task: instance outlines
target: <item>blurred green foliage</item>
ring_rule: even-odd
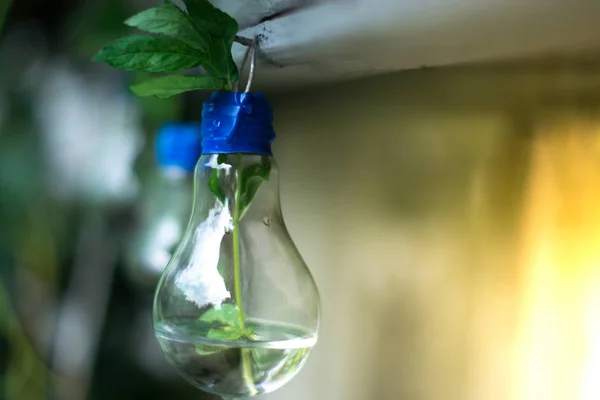
[[[88,60],[101,48],[113,40],[115,36],[126,34],[129,28],[122,23],[131,15],[133,11],[130,3],[122,0],[105,0],[101,1],[91,1],[85,2],[72,14],[68,18],[65,28],[64,36],[65,38],[65,47],[69,50],[70,56]]]
[[[9,10],[12,3],[12,0],[3,0],[0,4],[0,34],[2,31],[3,25]]]
[[[84,220],[89,205],[76,201],[59,201],[51,195],[53,182],[48,182],[47,165],[43,139],[46,132],[39,122],[34,105],[39,88],[26,76],[31,72],[42,71],[47,63],[65,60],[87,79],[94,79],[96,74],[112,74],[127,94],[129,84],[145,78],[144,74],[118,72],[100,64],[89,61],[92,55],[117,36],[128,33],[123,21],[136,11],[134,2],[118,0],[87,1],[63,0],[52,15],[36,10],[34,2],[14,2],[9,14],[9,2],[0,1],[0,93],[0,400],[41,400],[53,398],[56,387],[70,386],[71,382],[51,370],[52,349],[44,343],[52,338],[52,332],[43,332],[38,328],[53,318],[54,307],[62,301],[71,275]],[[136,333],[132,321],[139,315],[139,305],[151,304],[151,300],[135,292],[123,274],[119,259],[106,318],[101,334],[89,395],[89,399],[205,399],[200,392],[181,379],[158,379],[139,365],[139,361],[132,356],[131,341]],[[146,135],[146,144],[136,163],[136,172],[141,178],[154,168],[153,135],[163,122],[182,118],[184,97],[162,100],[151,98],[140,99],[130,94],[139,111],[141,125]],[[133,210],[125,205],[122,209],[105,211],[105,218],[126,226]],[[37,20],[46,18],[64,22],[57,24]],[[6,15],[8,19],[3,30],[1,24]],[[51,46],[44,41],[59,40]]]

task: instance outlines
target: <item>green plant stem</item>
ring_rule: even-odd
[[[239,230],[240,220],[240,210],[241,186],[242,178],[241,174],[242,170],[242,153],[237,153],[237,167],[238,171],[237,178],[237,184],[233,219],[234,219],[233,242],[234,283],[235,299],[238,310],[239,325],[242,331],[245,331],[246,327],[245,315],[243,309],[241,281],[241,269],[240,234]],[[244,380],[250,389],[251,395],[255,395],[257,392],[253,381],[250,354],[248,349],[241,349],[242,374]]]
[[[240,213],[241,181],[241,170],[242,155],[238,153],[237,158],[238,169],[237,184],[235,199],[233,221],[234,219],[233,242],[234,277],[234,282],[235,298],[238,310],[239,324],[241,329],[245,331],[245,320],[242,301],[241,278],[241,267],[239,227]]]

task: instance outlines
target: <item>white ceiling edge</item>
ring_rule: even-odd
[[[250,38],[257,34],[265,36],[260,47],[268,56],[284,67],[280,68],[260,60],[254,88],[260,90],[289,87],[327,81],[334,81],[391,71],[511,58],[547,53],[558,54],[589,48],[600,48],[600,0],[538,0],[534,1],[498,0],[341,0],[323,1],[317,5],[315,0],[246,0],[247,3],[236,0],[214,0],[215,4],[247,24],[259,21],[265,16],[299,5],[305,7],[296,12],[241,30],[240,35]],[[234,47],[234,57],[239,64],[246,49],[237,43]]]
[[[256,25],[264,18],[281,12],[288,9],[303,6],[303,0],[211,0],[212,4],[232,16],[237,20],[240,29],[244,29]]]

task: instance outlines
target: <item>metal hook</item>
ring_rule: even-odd
[[[244,93],[250,92],[255,73],[256,65],[256,52],[258,45],[258,38],[259,37],[255,36],[251,43],[246,52],[240,68],[240,74],[244,69],[250,59],[249,74]],[[240,90],[239,89],[239,82],[236,82],[236,91]]]
[[[258,42],[259,46],[257,48],[258,53],[257,57],[261,57],[270,64],[278,68],[282,68],[286,66],[276,61],[263,50],[260,46],[261,42],[267,38],[264,34],[257,34]],[[248,38],[235,35],[234,41],[246,47],[251,47],[253,40]]]

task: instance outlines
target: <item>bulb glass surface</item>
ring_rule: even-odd
[[[154,330],[165,356],[185,379],[202,390],[228,398],[240,398],[274,391],[292,379],[304,364],[317,340],[319,320],[319,296],[313,279],[289,234],[283,220],[279,199],[277,167],[273,157],[251,154],[216,154],[201,156],[195,171],[193,211],[181,242],[170,261],[157,287],[154,303]]]

